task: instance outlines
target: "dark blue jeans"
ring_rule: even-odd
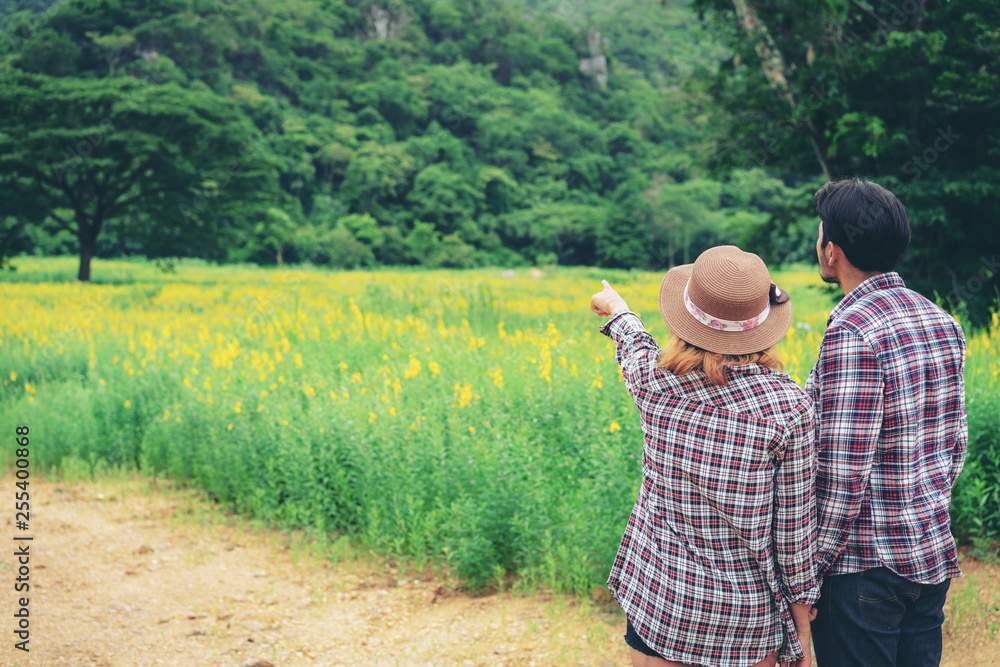
[[[825,576],[822,585],[817,617],[811,625],[818,667],[937,667],[941,660],[943,611],[950,580],[937,584],[920,584],[911,582],[883,567],[852,574]]]

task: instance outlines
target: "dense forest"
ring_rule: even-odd
[[[812,259],[817,221],[811,194],[828,178],[853,175],[875,178],[897,192],[908,206],[916,238],[902,269],[913,285],[982,317],[997,292],[995,222],[1000,211],[1000,148],[996,108],[1000,103],[1000,6],[992,0],[822,3],[736,0],[409,0],[0,0],[0,255],[74,253],[81,257],[80,279],[88,279],[90,258],[130,254],[264,263],[309,262],[337,267],[407,264],[448,267],[584,264],[659,270],[692,259],[708,245],[734,242],[775,262]]]

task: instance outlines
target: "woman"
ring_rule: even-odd
[[[600,330],[616,343],[616,361],[621,365],[625,383],[639,410],[644,437],[642,484],[607,583],[627,617],[626,636],[634,666],[710,665],[720,667],[774,666],[779,659],[803,667],[809,664],[809,613],[820,592],[814,569],[815,503],[813,493],[815,424],[811,399],[784,374],[774,347],[789,329],[793,311],[788,295],[774,285],[761,258],[729,245],[706,250],[693,264],[672,268],[661,281],[659,309],[673,336],[663,351],[609,283],[590,300],[593,312],[610,319]]]

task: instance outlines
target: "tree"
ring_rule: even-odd
[[[275,263],[280,267],[283,263],[284,250],[294,243],[298,227],[289,215],[280,209],[272,207],[265,212],[263,217],[254,227],[254,234],[258,243],[264,248],[274,253]]]
[[[39,32],[22,47],[18,62],[24,70],[48,74],[54,76],[65,76],[76,72],[76,64],[81,54],[81,50],[68,35],[61,34],[50,28],[46,28]]]
[[[606,266],[660,270],[664,265],[660,258],[662,249],[657,247],[653,239],[651,222],[652,206],[643,198],[644,184],[639,178],[634,178],[620,185],[614,194],[614,203],[609,207],[606,222],[597,228],[595,235],[595,251],[598,262]]]
[[[721,168],[753,165],[779,168],[801,182],[820,171],[832,178],[857,175],[875,179],[896,193],[907,207],[915,238],[900,267],[909,283],[927,294],[947,300],[953,308],[966,303],[975,321],[983,322],[998,291],[996,279],[1000,271],[994,222],[1000,215],[1000,115],[1000,40],[995,26],[1000,25],[1000,5],[994,1],[932,2],[875,0],[832,3],[810,0],[794,3],[778,0],[696,0],[695,6],[707,13],[710,26],[732,49],[736,57],[722,68],[711,90],[726,116],[720,120],[722,149],[714,162]]]
[[[14,254],[12,246],[12,242],[20,235],[24,228],[24,222],[13,216],[2,216],[0,219],[0,269],[12,268],[9,262],[9,257]]]
[[[634,199],[623,210],[620,187],[637,179],[640,194],[650,174],[665,174],[678,183],[705,177],[695,159],[710,147],[704,136],[709,106],[698,82],[714,71],[722,47],[698,30],[696,14],[684,3],[575,0],[570,14],[564,0],[417,0],[395,7],[352,0],[286,0],[276,3],[247,0],[0,0],[0,21],[12,30],[0,43],[0,79],[4,84],[0,217],[5,236],[0,252],[62,252],[71,229],[83,256],[141,253],[266,262],[303,260],[343,265],[403,262],[450,264],[516,263],[554,252],[561,263],[609,262],[628,265],[647,261],[649,233],[658,239],[656,208]],[[597,37],[609,63],[607,88],[598,88],[578,68]],[[709,216],[675,216],[677,225],[688,225],[691,251],[722,234]],[[637,242],[598,254],[596,239],[612,225]],[[351,214],[376,221],[357,228],[337,223]],[[361,236],[362,227],[377,229],[381,242]],[[61,163],[55,175],[37,167]],[[138,67],[152,72],[144,80],[135,73]]]
[[[388,201],[397,197],[404,193],[415,166],[415,159],[406,152],[404,144],[380,145],[374,142],[368,142],[361,147],[347,166],[341,189],[342,197],[351,203],[355,210],[361,213],[378,212]]]
[[[407,198],[412,205],[415,216],[422,220],[434,223],[440,232],[451,233],[459,229],[464,221],[470,221],[475,218],[478,205],[483,196],[477,189],[462,176],[439,164],[433,164],[420,171],[416,176]]]
[[[10,205],[8,212],[36,225],[49,216],[79,240],[79,281],[90,280],[90,261],[97,251],[100,232],[109,219],[131,217],[150,256],[196,254],[216,258],[224,256],[219,229],[245,220],[245,214],[275,190],[267,168],[268,158],[255,149],[252,125],[223,97],[129,76],[111,79],[85,80],[9,71],[0,75],[0,184]],[[215,199],[224,195],[238,204],[222,206]]]

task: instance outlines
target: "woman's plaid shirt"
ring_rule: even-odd
[[[607,584],[645,643],[669,660],[706,665],[750,665],[781,647],[781,660],[803,658],[789,611],[790,602],[814,602],[819,594],[814,562],[816,520],[813,481],[816,463],[814,448],[815,425],[811,398],[785,375],[753,363],[728,369],[726,387],[711,385],[700,371],[680,377],[658,368],[659,347],[635,314],[627,311],[614,316],[600,331],[616,342],[616,361],[621,365],[625,383],[639,410],[644,436],[642,484]]]
[[[964,398],[965,339],[956,320],[920,295],[908,289],[896,272],[873,275],[848,294],[831,312],[816,366],[805,385],[815,399],[819,426],[819,468],[816,486],[819,520],[818,569],[821,574],[845,574],[885,566],[912,582],[932,584],[960,575],[949,515],[951,489],[965,461],[968,432]]]

